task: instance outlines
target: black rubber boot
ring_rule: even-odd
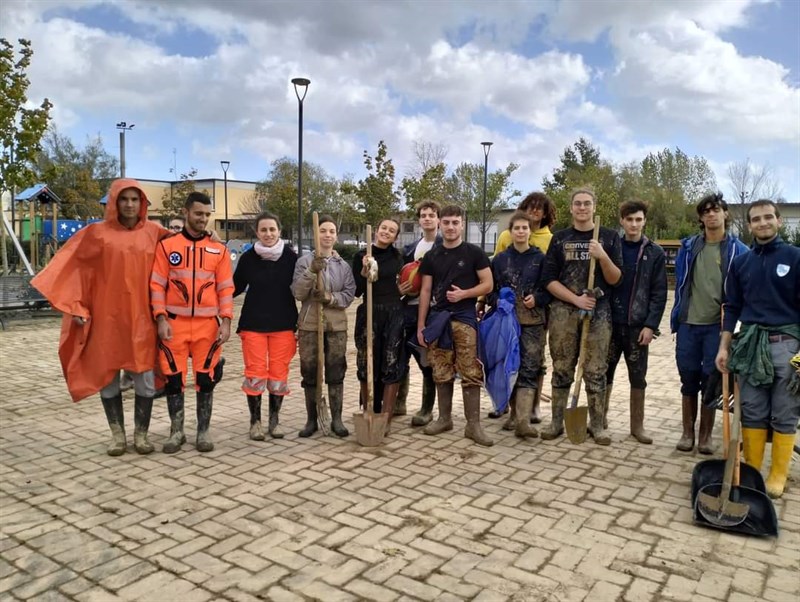
[[[405,376],[401,379],[393,411],[393,416],[405,416],[407,413],[407,400],[409,389],[410,374],[407,370]],[[386,396],[384,393],[384,399]]]
[[[462,392],[464,407],[464,411],[467,422],[465,429],[464,436],[479,445],[489,447],[493,445],[493,441],[485,434],[480,423],[480,386],[470,386],[468,387],[462,387]]]
[[[334,434],[341,438],[349,436],[349,432],[342,422],[343,398],[343,384],[338,384],[334,385],[328,385],[328,397],[331,414],[331,429]]]
[[[317,422],[317,418],[316,393],[315,388],[305,387],[304,389],[306,410],[307,414],[307,421],[305,426],[299,433],[299,437],[307,438],[312,436],[318,429]]]
[[[111,398],[101,398],[112,436],[112,440],[109,444],[107,450],[107,454],[111,456],[119,456],[126,452],[126,438],[124,424],[124,417],[122,403],[122,397],[121,393],[116,396]]]
[[[445,432],[453,430],[452,413],[452,401],[454,389],[454,382],[436,384],[439,414],[437,420],[432,422],[423,429],[423,433],[427,435],[438,435]]]
[[[284,434],[281,429],[279,423],[279,414],[282,406],[283,396],[269,394],[269,415],[268,432],[271,437],[277,439],[283,438]]]
[[[153,398],[141,396],[137,394],[135,397],[134,420],[135,429],[134,434],[134,446],[137,453],[145,455],[154,452],[154,446],[148,441],[148,434],[152,411],[153,402]]]
[[[162,450],[164,453],[171,454],[180,451],[182,444],[186,442],[184,431],[184,392],[176,394],[168,394],[166,399],[169,416],[171,421],[170,436],[163,446]]]
[[[411,426],[425,426],[432,421],[432,414],[436,398],[436,386],[433,380],[432,376],[423,375],[422,396],[422,402],[421,409],[412,417]]]
[[[213,406],[213,391],[198,391],[196,395],[197,397],[197,424],[196,447],[199,452],[208,452],[213,451],[214,445],[209,432],[211,418]]]
[[[261,411],[262,395],[247,395],[247,399],[250,415],[250,423],[249,436],[251,440],[259,441],[263,441],[265,437],[261,421]]]
[[[593,438],[596,444],[605,446],[611,444],[611,438],[609,433],[604,427],[603,422],[604,418],[603,414],[605,403],[605,393],[589,393],[588,391],[586,395],[589,412],[589,421],[591,427],[588,432]]]

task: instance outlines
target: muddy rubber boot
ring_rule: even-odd
[[[213,451],[214,445],[209,432],[211,418],[213,406],[213,392],[209,391],[203,392],[199,390],[196,394],[197,400],[197,424],[196,449],[200,452],[208,452]]]
[[[306,387],[304,388],[305,404],[307,415],[307,421],[303,429],[299,432],[298,436],[304,438],[310,437],[318,430],[317,419],[318,417],[316,401],[316,388]]]
[[[493,441],[485,434],[480,423],[480,387],[476,386],[471,386],[467,387],[462,387],[462,392],[464,407],[464,411],[467,422],[464,433],[464,436],[479,445],[489,447],[493,446]]]
[[[712,434],[716,413],[716,409],[706,407],[701,404],[700,413],[700,423],[698,429],[698,440],[697,449],[698,453],[705,455],[712,455],[714,452],[714,446],[712,442]]]
[[[630,429],[631,435],[641,443],[646,444],[652,444],[653,440],[651,436],[644,430],[644,415],[645,393],[645,389],[634,389],[632,388],[630,392]]]
[[[530,421],[531,424],[539,424],[542,422],[540,405],[541,393],[544,382],[544,375],[540,374],[537,381],[537,387],[535,390],[533,405]]]
[[[676,446],[676,450],[684,452],[690,452],[693,450],[695,441],[695,432],[694,427],[696,420],[698,408],[697,396],[688,396],[684,395],[682,398],[682,421],[683,433]]]
[[[124,418],[121,393],[116,396],[111,398],[101,398],[107,419],[112,435],[112,439],[107,448],[107,454],[110,456],[118,456],[124,454],[126,450],[126,438],[124,424]]]
[[[551,413],[551,423],[539,434],[543,440],[552,440],[564,435],[564,414],[566,407],[569,394],[569,389],[557,388],[552,388]]]
[[[795,438],[795,433],[787,434],[773,432],[770,472],[766,480],[766,487],[767,493],[770,498],[780,498],[784,491],[790,468]]]
[[[391,432],[391,425],[394,415],[396,415],[395,408],[400,383],[384,384],[382,409],[384,414],[387,416],[386,428],[383,436],[388,436]]]
[[[752,466],[760,471],[762,467],[768,433],[768,429],[747,428],[743,428],[742,432],[744,455],[744,462]]]
[[[454,381],[449,382],[436,385],[436,392],[438,403],[439,415],[436,421],[431,422],[423,429],[423,433],[427,435],[438,435],[445,432],[453,430],[452,413],[452,401],[454,389]]]
[[[331,415],[331,431],[337,436],[341,438],[349,436],[349,431],[342,422],[343,400],[343,384],[338,384],[334,385],[328,385],[328,398]]]
[[[509,402],[509,413],[507,418],[501,428],[502,430],[509,431],[515,430],[517,423],[517,397],[518,389],[515,388],[512,392]]]
[[[393,416],[405,416],[407,413],[407,406],[406,406],[409,389],[409,385],[410,375],[408,370],[405,375],[401,380],[399,384],[399,389],[397,394],[393,412]],[[386,398],[386,394],[384,391],[384,398]]]
[[[535,389],[523,388],[516,391],[516,410],[521,419],[516,421],[515,436],[519,438],[536,438],[540,435],[535,428],[530,426],[530,422],[526,418],[531,414],[535,392]]]
[[[265,436],[261,420],[261,411],[262,395],[247,395],[247,399],[250,417],[249,439],[256,441],[265,441]]]
[[[134,447],[137,453],[144,455],[154,452],[154,446],[148,441],[148,434],[151,418],[153,402],[153,398],[135,395],[134,418]]]
[[[611,439],[610,435],[603,426],[603,410],[605,397],[604,393],[586,393],[589,412],[589,420],[591,427],[590,433],[596,444],[605,446],[611,444]]]
[[[422,396],[422,403],[421,408],[412,418],[411,425],[416,427],[425,426],[431,422],[433,418],[432,414],[436,397],[436,386],[431,376],[427,376],[423,373]]]
[[[168,394],[166,400],[171,423],[170,430],[170,435],[168,439],[164,444],[162,450],[164,453],[171,454],[180,451],[182,444],[186,442],[184,431],[184,393]]]
[[[608,430],[608,413],[610,404],[610,400],[612,391],[612,386],[607,383],[605,392],[603,396],[603,401],[604,405],[603,410],[603,426],[605,430]]]
[[[285,437],[279,423],[279,414],[282,406],[283,396],[269,394],[269,413],[268,432],[271,437],[277,439]]]

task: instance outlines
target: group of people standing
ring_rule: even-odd
[[[465,214],[460,206],[424,202],[415,209],[423,237],[401,250],[395,247],[401,225],[389,216],[378,224],[373,242],[349,264],[336,253],[337,227],[332,217],[320,216],[316,251],[300,257],[282,240],[280,219],[266,212],[254,218],[255,245],[241,256],[234,273],[226,247],[206,230],[211,212],[209,196],[195,191],[186,199],[181,230],[171,232],[147,220],[147,198],[135,180],[118,180],[112,185],[104,221],[85,228],[63,248],[32,283],[65,315],[59,352],[70,392],[75,402],[99,391],[113,436],[107,453],[119,456],[126,448],[119,370],[131,373],[135,390],[134,447],[139,454],[154,451],[147,438],[155,388],[164,388],[172,428],[162,451],[176,453],[184,443],[184,399],[189,357],[193,365],[197,412],[197,450],[205,452],[215,448],[209,432],[215,386],[222,377],[221,348],[230,336],[234,296],[246,294],[237,327],[244,363],[243,388],[250,414],[250,439],[283,438],[279,417],[285,395],[290,394],[289,367],[298,347],[307,421],[299,436],[308,438],[319,429],[319,364],[322,360],[333,433],[340,438],[350,435],[342,420],[347,342],[347,307],[371,285],[373,293],[374,410],[392,417],[406,413],[411,355],[422,373],[421,407],[411,420],[430,436],[452,430],[453,395],[458,376],[466,420],[465,437],[484,447],[493,443],[481,426],[480,399],[484,376],[479,351],[478,320],[495,305],[501,288],[513,290],[520,331],[520,368],[504,427],[525,438],[536,437],[548,339],[552,366],[551,421],[540,437],[553,440],[564,433],[564,412],[580,358],[590,417],[589,432],[597,444],[610,445],[607,412],[616,365],[624,355],[630,380],[630,432],[640,443],[653,443],[643,428],[648,346],[656,338],[668,295],[664,250],[643,235],[648,206],[636,199],[620,205],[621,236],[612,228],[595,229],[596,197],[590,188],[577,189],[570,197],[571,226],[554,233],[555,207],[546,195],[536,191],[525,198],[500,237],[492,260],[478,247],[464,241]],[[745,458],[759,466],[769,428],[773,431],[773,470],[784,470],[783,477],[769,480],[782,492],[788,465],[781,455],[794,438],[800,407],[798,392],[778,383],[797,378],[783,357],[797,354],[800,331],[800,251],[777,239],[778,209],[771,201],[756,201],[748,214],[757,243],[753,253],[727,231],[727,207],[720,196],[708,196],[697,207],[702,233],[684,243],[678,255],[676,298],[671,324],[678,341],[676,355],[682,386],[684,432],[677,449],[694,449],[697,398],[716,366],[724,371],[732,362],[751,388],[744,408]],[[368,403],[366,310],[363,302],[356,311],[355,338],[361,404]],[[713,409],[701,404],[698,452],[712,453]],[[749,351],[728,352],[736,319],[743,320]],[[405,264],[418,261],[421,287],[398,277]],[[753,356],[769,368],[748,377]],[[581,324],[589,319],[589,335],[581,357]],[[261,425],[262,396],[268,395],[267,428]],[[589,266],[596,264],[593,287],[588,290]],[[720,306],[730,304],[724,323],[720,323]],[[758,255],[764,271],[748,260]],[[764,392],[768,384],[779,392]]]

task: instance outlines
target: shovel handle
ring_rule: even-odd
[[[367,375],[367,400],[365,400],[365,411],[369,414],[374,414],[373,399],[374,395],[373,384],[374,371],[373,360],[373,317],[372,296],[373,298],[372,283],[368,274],[366,280],[366,353]],[[366,227],[366,234],[365,236],[367,244],[366,251],[366,257],[370,258],[372,255],[371,249],[372,245],[372,227],[368,224]]]

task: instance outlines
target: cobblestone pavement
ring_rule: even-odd
[[[238,339],[226,345],[227,373],[216,394],[212,428],[216,451],[201,455],[194,448],[194,420],[187,415],[188,445],[172,457],[159,452],[169,430],[164,399],[155,407],[150,437],[159,451],[142,457],[132,451],[116,459],[105,455],[108,430],[98,397],[71,404],[57,362],[58,319],[13,319],[0,334],[0,600],[158,601],[357,600],[590,600],[797,601],[800,597],[800,492],[797,462],[788,492],[776,505],[782,531],[778,539],[751,538],[695,527],[689,502],[691,469],[702,457],[674,451],[680,427],[679,386],[673,360],[674,343],[667,334],[652,344],[646,425],[656,438],[654,446],[637,445],[628,434],[625,368],[621,365],[609,415],[614,442],[612,446],[519,440],[500,429],[499,421],[484,420],[496,446],[483,449],[464,439],[460,410],[454,431],[434,439],[410,427],[405,417],[382,448],[360,448],[354,438],[296,437],[306,418],[298,386],[285,402],[281,420],[288,434],[284,440],[249,441],[247,408],[240,385],[241,356]],[[346,423],[353,431],[351,414],[357,408],[353,356],[346,386]],[[415,410],[421,387],[415,368],[408,409]],[[132,393],[125,399],[129,437],[132,432]],[[300,382],[295,359],[291,382]]]

